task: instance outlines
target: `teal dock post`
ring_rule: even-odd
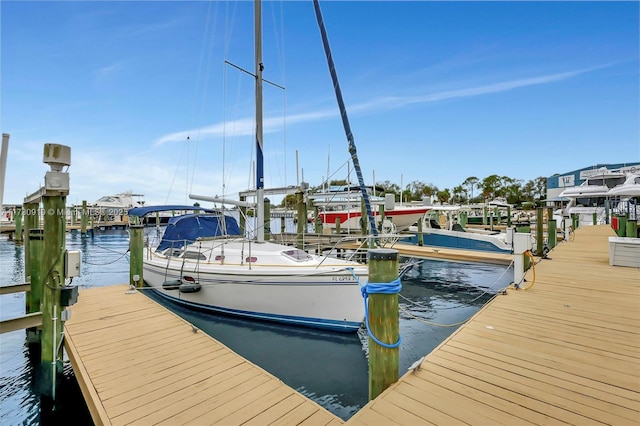
[[[593,221],[592,223],[593,225],[597,225],[598,224],[597,221],[597,213],[594,212],[593,214],[592,221]]]
[[[86,234],[87,230],[88,218],[87,203],[86,199],[82,201],[81,222],[81,233],[82,235]]]
[[[138,222],[138,218],[129,218],[135,220],[129,225],[130,239],[130,283],[129,281],[130,286],[138,287],[142,287],[144,283],[143,276],[143,252],[144,248],[143,237],[143,232],[144,226]]]
[[[264,210],[263,224],[261,224],[264,228],[264,240],[268,242],[271,238],[271,206],[270,199],[265,197],[263,206]]]
[[[368,252],[369,268],[369,277],[367,286],[368,298],[366,302],[368,306],[367,326],[369,331],[369,401],[373,400],[392,384],[398,380],[399,372],[399,318],[398,295],[399,291],[398,266],[398,251],[391,249],[373,249]]]
[[[466,212],[460,212],[460,223],[463,228],[465,228],[467,227],[468,219],[468,213]]]
[[[22,225],[23,215],[23,211],[22,207],[18,207],[16,210],[14,218],[15,224],[15,234],[14,238],[15,242],[20,243],[23,241],[23,229]]]
[[[536,229],[536,252],[538,256],[542,256],[543,251],[544,247],[544,232],[543,234],[544,229],[543,225],[544,219],[544,212],[543,208],[537,208]]]
[[[556,220],[552,219],[551,218],[548,222],[547,230],[548,236],[548,244],[549,250],[552,250],[557,244],[557,227]]]
[[[296,192],[297,222],[296,247],[301,250],[304,249],[304,238],[305,228],[307,224],[306,207],[303,198],[303,192],[300,190]]]

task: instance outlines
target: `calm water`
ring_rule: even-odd
[[[311,398],[343,419],[347,419],[367,403],[368,391],[367,337],[365,332],[347,334],[304,329],[191,311],[160,299],[162,304],[251,361],[278,377],[291,387]],[[501,288],[512,282],[512,271],[500,266],[436,261],[423,261],[402,279],[400,332],[402,337],[400,352],[400,376],[415,361],[428,353],[455,330],[457,326],[443,327],[468,319]],[[34,364],[30,360],[23,330],[0,335],[0,422],[4,425],[40,425],[65,423],[92,424],[69,362],[66,361],[57,405],[54,410],[43,405],[33,389]],[[128,283],[128,236],[126,232],[111,230],[84,237],[75,231],[67,236],[67,249],[82,251],[82,275],[72,281],[83,288]],[[0,236],[0,285],[23,282],[23,247],[8,240]],[[0,296],[0,320],[24,314],[24,293]],[[154,228],[148,228],[147,233],[155,233]]]

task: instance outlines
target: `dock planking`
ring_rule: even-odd
[[[333,425],[344,424],[342,420],[288,386],[269,373],[241,357],[223,345],[140,293],[127,294],[128,286],[112,286],[82,290],[77,304],[73,306],[72,318],[65,325],[65,348],[95,424],[102,425],[191,424],[268,424]]]
[[[449,425],[454,424],[571,424],[580,425],[601,424],[636,425],[640,416],[640,269],[608,266],[608,237],[615,234],[608,225],[580,227],[571,242],[559,245],[526,275],[528,290],[509,289],[507,294],[496,297],[427,356],[416,371],[408,372],[376,399],[370,402],[351,418],[346,424],[401,424]]]

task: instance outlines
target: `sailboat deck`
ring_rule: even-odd
[[[95,424],[113,425],[134,424],[252,424],[261,425],[273,423],[283,424],[323,425],[342,424],[342,420],[288,386],[272,375],[241,357],[203,332],[198,331],[185,321],[138,292],[127,294],[128,286],[117,285],[80,291],[79,304],[74,305],[72,318],[65,324],[65,347]]]
[[[608,266],[608,237],[615,235],[608,225],[579,227],[573,241],[559,245],[541,262],[527,275],[529,290],[509,290],[507,295],[498,296],[427,356],[416,371],[408,372],[376,399],[365,406],[349,420],[348,424],[384,425],[519,424],[606,424],[627,425],[636,424],[640,418],[640,269]]]

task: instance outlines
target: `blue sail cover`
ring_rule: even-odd
[[[156,250],[162,251],[170,247],[179,248],[195,241],[199,238],[221,236],[226,235],[237,236],[241,236],[242,232],[235,218],[230,216],[210,215],[189,214],[174,217],[170,219],[161,241]]]

